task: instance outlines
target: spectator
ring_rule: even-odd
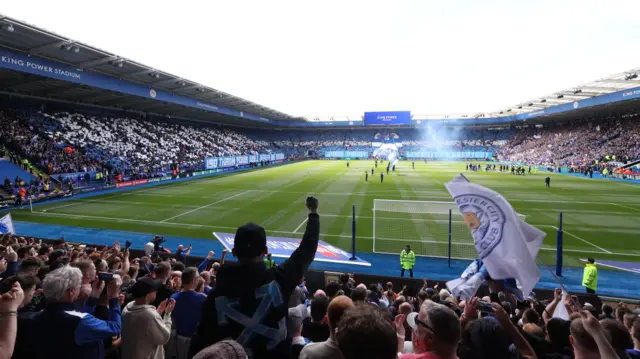
[[[186,262],[186,257],[190,254],[192,247],[191,245],[186,249],[185,250],[182,244],[180,244],[177,249],[176,252],[176,257],[177,261]]]
[[[218,272],[215,289],[210,293],[204,308],[201,322],[191,348],[191,353],[196,353],[213,343],[229,337],[237,340],[254,358],[269,359],[279,359],[289,357],[290,343],[284,334],[287,312],[287,305],[294,289],[299,283],[315,255],[318,243],[320,226],[317,211],[317,200],[311,197],[306,200],[309,213],[306,230],[300,245],[287,260],[268,271],[264,263],[264,257],[267,252],[265,230],[261,227],[252,223],[240,227],[236,232],[232,254],[238,258],[238,262],[225,263]],[[259,318],[260,331],[256,332],[253,324],[247,325]],[[241,335],[245,331],[251,335]],[[220,312],[224,317],[217,317]],[[236,306],[230,307],[233,302]]]
[[[206,271],[204,271],[200,273],[200,277],[202,278],[204,287],[203,290],[204,294],[206,294],[208,295],[212,288],[210,285],[211,283],[211,274],[210,272],[205,270]]]
[[[72,266],[78,268],[82,273],[82,281],[81,286],[80,293],[75,303],[76,310],[81,310],[91,293],[92,289],[91,283],[95,280],[97,272],[95,264],[91,260],[87,259],[81,259],[71,264]]]
[[[236,342],[232,340],[224,340],[203,349],[192,358],[195,359],[244,359],[248,358],[248,357],[242,346]]]
[[[629,350],[627,350],[627,352],[632,359],[640,359],[640,318],[636,318],[633,323],[632,330],[632,336],[634,344],[634,348]]]
[[[607,319],[614,319],[615,321],[615,318],[613,314],[613,309],[610,305],[606,304],[603,304],[602,307],[602,313],[599,317],[600,320]]]
[[[28,257],[21,262],[20,267],[20,272],[23,273],[31,274],[35,276],[38,273],[42,266],[42,262],[39,258],[35,257]]]
[[[419,358],[423,356],[429,358],[455,358],[456,350],[457,345],[460,339],[460,323],[455,313],[450,309],[443,305],[432,302],[426,302],[421,308],[418,313],[411,313],[407,318],[407,322],[413,331],[412,336],[413,354],[401,354],[400,359],[410,359]],[[396,320],[396,327],[397,333],[399,339],[405,337],[404,326],[400,325],[399,319],[404,319],[401,314]],[[403,349],[401,344],[397,349]]]
[[[109,321],[99,320],[89,313],[81,313],[74,311],[74,303],[79,294],[82,281],[82,272],[77,268],[64,266],[48,273],[44,281],[43,290],[47,303],[46,308],[35,316],[26,335],[29,340],[27,351],[30,358],[102,358],[104,346],[102,342],[120,334],[121,326],[121,316],[119,299],[120,287],[118,280],[109,281],[107,285],[107,293],[109,308]],[[105,282],[97,281],[94,285],[94,293],[100,293],[105,286]],[[90,298],[89,302],[97,303],[97,298]],[[89,312],[93,312],[93,307],[89,307]]]
[[[351,294],[351,298],[356,305],[361,305],[365,303],[366,303],[367,297],[367,289],[359,286],[352,290]]]
[[[14,350],[18,328],[17,310],[24,301],[24,293],[19,282],[16,281],[9,292],[3,293],[0,299],[0,359],[8,359],[12,357]]]
[[[620,358],[624,358],[627,357],[627,350],[633,349],[634,345],[631,334],[630,333],[623,323],[617,321],[613,319],[605,319],[599,322],[605,331],[609,340],[609,342]]]
[[[330,301],[328,297],[324,296],[314,296],[311,302],[310,309],[310,317],[304,318],[303,325],[302,336],[314,342],[325,342],[330,336],[328,324],[326,322],[326,317],[327,311]]]
[[[350,278],[349,274],[344,273],[340,275],[341,284],[341,288],[345,295],[350,297],[353,289],[353,287],[349,282]]]
[[[540,317],[536,311],[530,308],[524,311],[522,315],[522,320],[523,324],[527,324],[529,323],[537,325],[540,323]]]
[[[530,323],[528,323],[523,326],[523,331],[528,334],[537,337],[541,339],[544,339],[546,335],[543,329],[536,324]]]
[[[300,354],[300,359],[342,359],[342,355],[336,341],[336,331],[339,322],[346,311],[354,307],[352,300],[346,296],[340,296],[335,298],[330,302],[327,310],[327,314],[330,336],[326,341],[317,343],[311,343],[305,346]]]
[[[574,349],[575,359],[599,358],[604,359],[613,359],[618,357],[614,349],[607,340],[606,333],[602,326],[595,317],[586,311],[582,311],[579,318],[572,320],[570,328],[570,341]]]
[[[639,317],[638,314],[637,314],[633,312],[629,312],[631,313],[626,313],[623,318],[623,323],[630,333],[633,334],[633,327],[635,320]]]
[[[134,300],[127,305],[123,311],[122,326],[122,336],[121,359],[163,359],[165,354],[163,346],[170,340],[172,323],[171,314],[175,306],[175,300],[171,299],[164,300],[158,308],[150,305],[155,299],[157,291],[163,286],[162,282],[144,276],[131,287],[131,295]]]
[[[389,317],[381,310],[376,307],[367,305],[360,305],[345,312],[338,325],[336,333],[336,341],[344,359],[358,359],[362,358],[375,359],[395,359],[397,355],[398,339]]]
[[[304,346],[310,342],[308,338],[302,337],[303,323],[307,316],[307,310],[305,304],[301,304],[288,310],[287,325],[287,332],[292,341],[291,353],[290,358],[294,359],[298,359],[300,353]]]
[[[175,324],[176,335],[175,346],[176,355],[178,359],[187,358],[191,339],[195,334],[198,323],[201,318],[203,305],[206,300],[206,296],[201,293],[197,293],[195,290],[198,284],[199,275],[196,267],[190,267],[183,270],[181,278],[183,287],[182,291],[171,296],[171,299],[175,300],[175,308],[172,314],[172,319]]]
[[[171,266],[168,261],[164,261],[157,264],[153,270],[153,273],[156,279],[163,283],[163,286],[157,291],[155,300],[152,303],[153,306],[157,307],[165,300],[169,298],[176,292],[171,285],[167,284],[171,273]]]
[[[38,279],[35,275],[24,273],[19,273],[19,274],[8,278],[1,282],[0,283],[0,295],[12,292],[14,283],[19,283],[24,295],[24,299],[20,306],[21,310],[23,308],[31,302],[36,289],[36,285],[38,284]],[[21,316],[21,318],[27,317],[29,316]]]

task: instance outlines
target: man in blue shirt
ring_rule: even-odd
[[[175,348],[177,359],[187,358],[191,338],[195,335],[198,324],[201,317],[202,307],[208,297],[202,293],[197,293],[195,290],[197,286],[199,276],[197,268],[193,267],[189,267],[184,270],[181,277],[183,287],[182,291],[171,296],[175,301],[175,308],[172,313],[172,318],[176,332]]]
[[[47,302],[46,308],[41,312],[37,313],[23,329],[28,342],[27,348],[21,348],[28,358],[64,358],[68,359],[81,358],[104,358],[104,352],[103,341],[119,335],[121,331],[121,315],[119,299],[121,281],[118,277],[107,283],[107,291],[109,303],[109,317],[106,321],[95,318],[92,314],[98,301],[97,295],[101,293],[106,283],[98,280],[93,285],[92,294],[81,312],[74,311],[74,303],[79,294],[82,281],[82,273],[80,269],[68,266],[63,266],[46,274],[43,285],[43,292]]]

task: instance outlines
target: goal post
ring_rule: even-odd
[[[474,259],[478,257],[470,230],[465,223],[455,202],[445,202],[423,201],[374,199],[373,210],[373,252],[378,253],[399,254],[409,244],[416,255],[454,259]]]

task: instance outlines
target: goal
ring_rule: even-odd
[[[373,212],[373,252],[378,253],[399,254],[409,244],[416,255],[454,259],[474,259],[478,257],[470,229],[466,226],[455,202],[442,202],[374,199]],[[526,216],[518,214],[520,220],[525,220]]]
[[[373,252],[380,253],[399,254],[409,244],[416,255],[435,257],[466,259],[473,259],[478,257],[469,228],[464,223],[455,202],[442,202],[374,199],[373,212]]]

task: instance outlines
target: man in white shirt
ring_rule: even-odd
[[[303,347],[298,359],[342,359],[343,357],[335,339],[335,332],[338,323],[346,310],[354,307],[354,303],[349,297],[343,296],[338,296],[331,301],[328,308],[327,313],[330,331],[330,336],[327,341],[318,343],[311,343]]]

